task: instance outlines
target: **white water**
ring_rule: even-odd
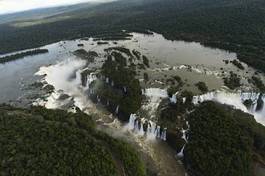
[[[265,106],[263,106],[262,110],[258,111],[255,111],[257,104],[257,100],[260,94],[258,93],[233,93],[221,91],[218,91],[214,92],[210,92],[206,94],[197,96],[194,96],[193,101],[194,104],[198,104],[199,102],[210,101],[214,101],[224,104],[230,105],[237,109],[239,109],[243,111],[251,114],[255,116],[256,121],[264,125],[265,125]],[[248,110],[246,106],[242,103],[247,99],[251,99],[253,102],[252,108]],[[265,103],[265,97],[264,94],[262,98],[264,103]]]
[[[73,57],[65,60],[57,64],[49,66],[45,66],[41,67],[39,71],[35,74],[39,75],[44,76],[44,78],[43,82],[45,82],[50,85],[53,85],[55,89],[55,92],[49,96],[44,104],[45,107],[50,109],[61,108],[61,100],[56,96],[54,95],[63,93],[68,95],[73,98],[74,104],[75,106],[80,108],[82,110],[92,106],[91,103],[85,94],[86,88],[82,87],[81,84],[81,70],[86,64],[87,63],[83,60],[78,59]],[[92,78],[88,78],[88,82],[95,78],[93,75]]]
[[[180,159],[181,158],[184,156],[184,153],[183,153],[187,143],[188,143],[187,133],[190,128],[190,126],[187,120],[186,123],[186,124],[188,128],[187,129],[187,130],[182,129],[181,131],[182,133],[182,139],[186,140],[185,141],[185,144],[183,146],[181,150],[177,155]]]
[[[119,112],[119,104],[116,108],[115,113],[118,114]]]
[[[62,107],[67,106],[73,102],[74,105],[78,107],[82,110],[92,107],[92,104],[87,97],[86,92],[89,88],[90,83],[96,79],[95,74],[91,73],[87,78],[87,83],[85,87],[81,87],[81,78],[80,74],[86,64],[86,62],[73,57],[55,65],[41,67],[39,72],[36,74],[41,75],[45,75],[44,80],[49,84],[55,86],[55,92],[46,99],[48,100],[40,102],[46,107],[49,108],[58,108]],[[242,110],[245,112],[249,112],[242,102],[242,96],[239,94],[231,94],[223,92],[217,93],[210,93],[200,96],[194,97],[194,102],[197,103],[200,101],[212,100],[230,105]],[[147,103],[142,106],[143,109],[147,110],[150,116],[150,119],[154,120],[154,115],[162,99],[168,98],[167,91],[164,89],[154,88],[144,89],[143,93],[147,98]],[[151,125],[149,126],[146,134],[147,138],[155,139],[158,136],[158,138],[166,139],[166,132],[163,131],[161,136],[158,135],[160,132],[160,127],[155,128],[156,124],[152,121],[148,121]],[[190,64],[183,61],[184,62],[175,61],[176,51],[170,53],[171,59],[165,59],[165,63],[166,63],[175,67],[182,70],[188,69],[186,65],[181,65],[178,67],[175,65],[184,64]],[[134,125],[135,117],[131,115],[129,124],[127,126],[131,130],[135,131],[137,134],[144,135],[143,126],[146,119],[141,118],[141,125],[136,128]],[[257,121],[265,125],[265,116],[264,118],[265,111],[263,107],[263,111],[257,112],[251,111]],[[135,46],[140,43],[132,43],[131,41],[127,43],[122,43],[126,46],[130,48],[137,48],[144,52],[146,44],[141,46],[143,47]],[[151,59],[150,53],[153,54],[155,46],[154,47],[151,41],[147,42],[148,46],[150,45],[150,51],[146,53]],[[63,93],[68,95],[73,98],[66,99],[62,101],[58,95]],[[171,102],[176,103],[176,99],[177,93],[170,100]],[[195,72],[201,73],[201,71],[197,69],[198,65],[197,67],[191,67]],[[134,38],[135,38],[144,43],[145,40],[141,40],[137,34]],[[217,59],[216,62],[211,63],[209,66],[216,65]],[[117,106],[116,113],[119,111],[119,106]],[[106,82],[110,82],[110,81],[107,77]],[[110,85],[114,85],[113,80]],[[218,58],[218,63],[222,65],[220,62]],[[186,57],[182,57],[186,61]],[[103,50],[101,47],[99,51]],[[204,53],[202,58],[205,57]],[[194,61],[193,57],[191,61]],[[97,100],[100,102],[100,99]],[[227,54],[227,56],[231,54]]]
[[[220,61],[225,58],[236,58],[236,54],[227,53],[223,53],[223,51],[209,49],[203,47],[197,43],[176,42],[168,41],[160,35],[156,34],[148,37],[141,34],[134,34],[132,41],[118,41],[119,45],[123,45],[127,47],[141,51],[151,59],[153,59],[153,63],[150,63],[151,67],[155,61],[164,62],[171,66],[176,66],[184,64],[190,64],[195,66],[191,69],[197,73],[201,73],[201,69],[197,65],[202,65],[202,68],[207,69],[202,64],[206,64],[209,70],[217,70],[214,66],[222,67],[226,66]],[[42,104],[48,108],[59,108],[65,106],[73,101],[74,105],[78,107],[82,110],[92,106],[92,104],[87,97],[86,94],[87,89],[89,89],[89,85],[95,78],[93,74],[88,76],[86,87],[82,87],[81,84],[80,73],[85,65],[84,61],[73,58],[67,60],[55,65],[41,67],[38,75],[44,75],[44,81],[55,87],[55,92],[50,95]],[[167,98],[167,94],[166,90],[160,89],[148,89],[146,95],[149,99],[149,102],[143,108],[150,109],[151,114],[156,111],[159,104],[163,98]],[[4,77],[9,83],[11,77],[15,79],[20,77],[20,74],[25,74],[25,69],[20,65],[16,66],[21,70],[17,76],[12,76],[5,74],[7,70],[0,69],[1,75],[4,75],[1,81],[3,84]],[[155,123],[148,121],[152,124],[147,133],[147,137],[155,140],[157,132],[161,129],[158,126],[156,131],[155,128]],[[80,41],[85,44],[85,49],[89,51],[92,47],[98,52],[104,49],[104,45],[94,47],[95,45],[91,46],[92,40],[87,41]],[[9,90],[17,84],[17,81],[13,81],[12,85],[7,84],[4,82],[7,88],[0,86],[3,91],[1,95],[7,95],[11,92]],[[69,49],[68,42],[62,45],[66,52],[71,50],[73,51],[77,49],[76,42],[71,42],[71,49]],[[40,62],[35,56],[29,61],[27,59],[16,62],[29,62],[24,65],[29,65],[35,62]],[[46,55],[43,60],[44,64],[41,64],[34,69],[30,75],[38,69],[42,65],[51,63],[50,62],[46,63],[47,60]],[[132,134],[144,135],[142,124],[140,130]],[[59,96],[63,94],[67,94],[71,97],[63,100]],[[101,62],[89,65],[90,69],[96,66],[101,65]],[[14,70],[15,62],[11,64],[9,70]],[[50,57],[55,60],[59,58],[65,59],[65,56],[61,57]],[[140,144],[145,143],[147,147],[151,148],[148,142],[145,141]],[[175,95],[171,100],[172,102],[176,102]],[[118,122],[114,119],[112,126]],[[181,70],[185,71],[187,67],[182,67]],[[169,153],[163,153],[162,156],[167,156]],[[164,133],[162,138],[166,138],[166,133]],[[196,63],[193,62],[196,55]],[[133,130],[134,126],[129,128],[131,130]],[[128,126],[130,126],[134,123],[129,123]],[[114,81],[110,83],[114,86]],[[140,121],[145,122],[145,118]],[[137,140],[142,138],[137,136]],[[110,81],[106,79],[107,82]]]
[[[97,75],[96,77],[95,73],[91,72],[93,73],[90,73],[87,77],[86,88],[89,89],[90,84],[97,79]]]
[[[186,145],[185,143],[181,150],[181,151],[176,155],[180,158],[184,157],[184,153],[183,153]]]
[[[90,84],[97,78],[95,73],[90,73],[87,77],[87,83],[83,88],[81,80],[81,72],[85,70],[81,69],[86,65],[85,61],[75,58],[70,58],[54,65],[46,66],[41,67],[39,71],[35,74],[37,75],[44,76],[43,82],[50,85],[53,85],[55,90],[52,94],[48,96],[46,100],[39,101],[34,105],[41,105],[47,108],[52,109],[58,108],[71,107],[71,103],[82,110],[94,108],[93,103],[90,102],[86,94]],[[132,130],[134,131],[136,135],[145,135],[149,139],[157,139],[166,140],[166,128],[162,129],[153,122],[148,120],[148,127],[146,132],[144,132],[144,124],[147,119],[141,118],[140,123],[135,124],[136,116],[131,114],[130,121],[126,126],[125,129]],[[145,93],[151,100],[151,107],[154,108],[153,104],[156,104],[156,109],[159,104],[162,98],[166,98],[167,94],[166,90],[158,89],[146,89]],[[65,94],[70,95],[65,99],[59,98]],[[116,107],[116,114],[119,110],[119,106]],[[98,103],[100,103],[100,98],[98,98]]]
[[[147,100],[147,101],[142,107],[143,109],[147,111],[151,119],[155,118],[154,117],[154,115],[159,105],[162,100],[163,99],[168,97],[168,95],[167,90],[158,88],[150,88],[142,90],[142,94],[146,96]]]
[[[166,141],[166,133],[167,129],[165,128],[163,129],[155,123],[153,121],[145,119],[146,118],[140,118],[135,114],[131,114],[129,119],[129,123],[125,126],[125,129],[132,130],[135,134],[145,136],[148,138],[146,139],[160,139]],[[145,132],[144,129],[144,123],[147,123],[147,129]]]

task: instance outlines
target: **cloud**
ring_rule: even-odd
[[[101,0],[0,0],[0,14],[3,14],[17,12],[22,11],[39,8],[50,7],[64,5],[68,5],[80,3],[85,2],[94,2],[103,1]]]

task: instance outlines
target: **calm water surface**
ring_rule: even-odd
[[[38,94],[38,90],[31,86],[33,83],[40,80],[39,76],[33,75],[38,71],[40,67],[45,65],[54,64],[70,57],[76,57],[71,53],[77,49],[77,43],[83,43],[86,50],[94,50],[98,52],[103,52],[104,48],[115,46],[124,46],[132,50],[134,49],[149,57],[151,68],[146,71],[156,79],[161,78],[164,74],[173,75],[178,75],[189,81],[189,84],[193,84],[200,80],[209,82],[210,88],[217,88],[222,86],[221,78],[217,79],[212,75],[199,74],[196,72],[192,72],[185,70],[163,71],[163,73],[151,70],[157,68],[164,68],[183,65],[190,65],[202,69],[207,69],[212,71],[219,70],[223,67],[230,69],[234,69],[232,65],[227,65],[222,61],[225,59],[231,60],[236,59],[236,54],[217,49],[206,48],[198,43],[191,42],[173,41],[166,40],[163,36],[158,34],[150,35],[146,35],[135,33],[134,32],[131,40],[121,41],[117,41],[117,45],[115,45],[112,41],[105,45],[97,45],[97,43],[91,39],[87,40],[80,40],[60,42],[42,47],[49,49],[49,53],[40,55],[26,57],[22,59],[4,64],[0,64],[0,103],[11,102],[24,102],[28,103],[28,99],[34,99]]]

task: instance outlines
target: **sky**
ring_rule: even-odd
[[[94,2],[103,1],[101,0],[0,0],[0,14],[4,14],[17,12],[34,9],[39,8],[51,7],[55,6],[68,5],[86,2]]]

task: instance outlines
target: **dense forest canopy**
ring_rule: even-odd
[[[125,40],[132,36],[126,32],[137,32],[148,33],[152,31],[163,34],[166,39],[174,40],[197,41],[207,46],[220,48],[235,52],[240,60],[260,70],[265,72],[265,0],[120,0],[110,3],[81,7],[75,6],[76,10],[64,10],[60,14],[44,17],[40,19],[26,19],[0,24],[0,54],[5,54],[14,51],[38,47],[62,40],[66,40],[93,36],[98,45],[107,44],[106,40]],[[146,169],[137,152],[129,145],[98,131],[91,117],[79,111],[74,114],[59,110],[49,110],[35,106],[30,109],[20,109],[0,104],[0,175],[41,175],[45,174],[56,175],[92,175],[109,176],[113,175],[146,176]],[[256,161],[264,163],[265,153],[265,127],[256,122],[253,116],[228,106],[212,102],[204,102],[197,106],[192,103],[193,96],[192,92],[183,91],[175,104],[167,100],[159,105],[161,109],[158,119],[160,127],[167,126],[167,141],[169,145],[179,152],[185,146],[183,159],[188,173],[195,176],[213,175],[218,176],[248,176],[253,175],[253,166]],[[134,55],[141,61],[140,68],[145,69],[152,68],[152,61],[135,50],[131,51],[121,47],[113,47],[104,50],[107,58],[98,74],[99,79],[92,82],[90,86],[90,99],[94,102],[100,101],[111,112],[125,122],[129,120],[130,114],[135,113],[140,109],[144,99],[140,82],[137,77],[136,65],[123,56],[127,55],[132,61]],[[6,62],[37,54],[47,53],[48,49],[36,49],[11,55],[0,57],[0,63]],[[231,89],[235,89],[241,86],[241,77],[235,73],[230,72],[230,76],[224,79],[225,85]],[[96,52],[79,49],[73,53],[82,59],[93,62],[95,57],[101,56]],[[184,81],[179,76],[175,76],[170,80],[177,81],[177,86],[168,87],[168,95],[171,97],[183,87]],[[260,78],[253,75],[251,82],[258,87],[260,92],[265,92],[265,87]],[[201,81],[194,84],[203,94],[209,91],[207,85]],[[86,69],[82,74],[82,84],[87,85],[87,76],[92,72]],[[246,68],[239,62],[235,60],[231,62],[241,71]],[[183,139],[183,128],[177,129],[176,125],[187,128],[187,141]],[[147,82],[152,75],[144,72],[144,81]],[[253,102],[249,100],[244,102],[245,106],[251,106]],[[79,48],[85,44],[78,44]]]
[[[23,49],[36,47],[61,40],[68,39],[91,36],[104,32],[117,31],[124,29],[131,31],[142,31],[151,30],[163,34],[166,38],[174,40],[181,39],[191,41],[198,41],[205,45],[229,50],[237,53],[239,59],[265,72],[265,62],[264,58],[265,50],[265,10],[264,12],[265,2],[262,0],[244,0],[179,0],[129,0],[119,1],[82,9],[52,17],[44,18],[41,23],[29,23],[32,25],[26,25],[22,22],[0,25],[0,53],[5,53]],[[69,16],[72,18],[60,18],[65,16]]]
[[[136,175],[143,176],[147,175],[143,164],[135,150],[127,144],[119,140],[114,139],[103,133],[98,131],[94,127],[95,125],[92,118],[80,112],[75,114],[66,112],[61,110],[50,110],[36,107],[29,110],[15,108],[3,105],[0,108],[1,117],[0,115],[0,165],[1,175],[71,175],[108,176],[125,175],[132,176]]]
[[[0,57],[0,64],[4,64],[4,63],[16,60],[21,59],[25,57],[30,56],[41,54],[47,53],[49,52],[48,49],[33,49],[35,50],[31,50],[23,52],[10,55],[2,57]]]
[[[186,167],[191,174],[195,176],[215,175],[216,176],[220,175],[233,176],[249,176],[253,175],[253,168],[254,162],[258,156],[264,157],[265,145],[265,128],[260,124],[258,124],[252,116],[239,110],[235,110],[231,107],[213,102],[204,102],[188,115],[188,119],[190,127],[188,134],[188,142],[184,150]]]

